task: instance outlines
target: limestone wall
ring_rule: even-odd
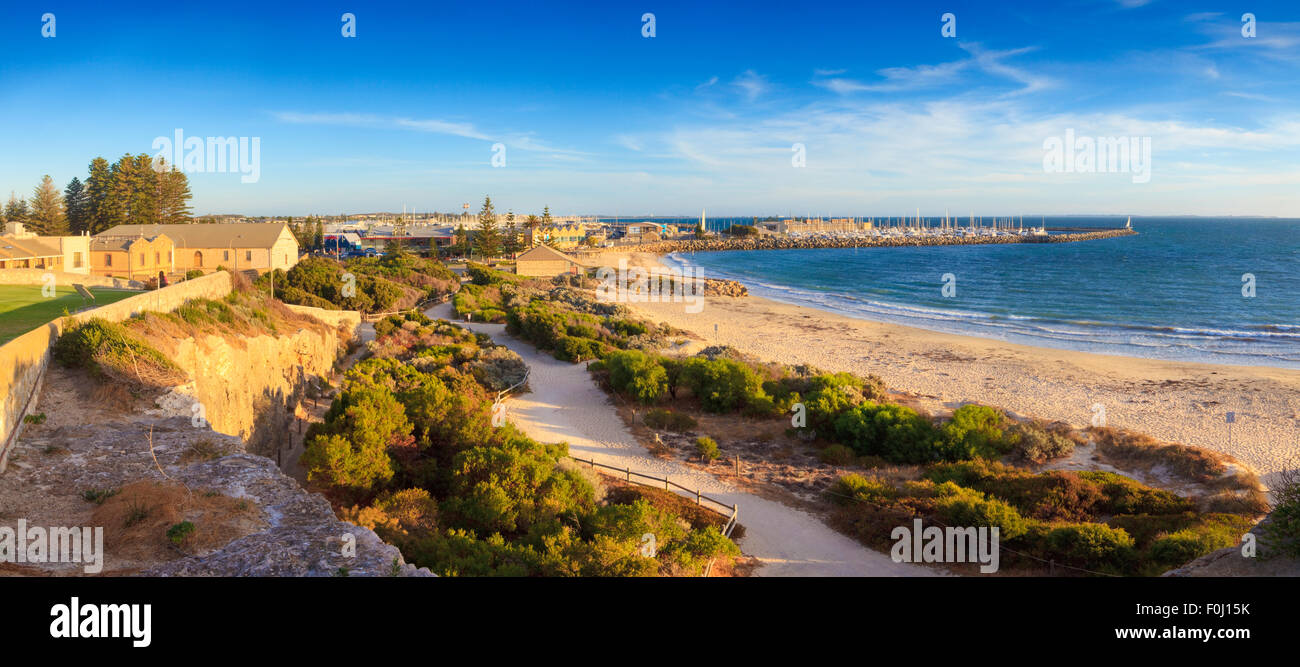
[[[51,356],[51,347],[61,332],[64,321],[62,317],[12,340],[0,347],[0,397],[4,398],[0,410],[0,472],[4,471],[10,449],[22,430],[22,418],[34,407],[35,399]],[[122,321],[137,313],[149,310],[168,312],[193,298],[221,298],[231,291],[230,275],[224,272],[218,272],[213,274],[135,296],[71,316],[73,320],[84,321],[94,317],[114,321]]]
[[[73,284],[82,284],[88,287],[109,287],[123,289],[143,289],[144,285],[139,281],[132,281],[120,278],[59,271],[51,271],[44,269],[5,269],[0,271],[0,284],[13,285],[45,285],[45,275],[50,274],[54,276],[56,286],[69,286]]]

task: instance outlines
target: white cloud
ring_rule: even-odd
[[[736,86],[741,90],[747,101],[752,102],[762,95],[769,91],[771,86],[763,76],[756,73],[752,70],[747,70],[732,81],[732,85]]]

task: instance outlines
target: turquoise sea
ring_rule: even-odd
[[[1133,218],[1136,236],[1074,243],[882,248],[704,252],[672,255],[668,261],[699,267],[705,276],[739,280],[758,296],[827,310],[854,317],[1046,347],[1173,360],[1300,368],[1300,219]],[[1124,218],[1048,217],[1046,227],[1122,227]],[[955,296],[943,295],[944,273],[955,276]],[[1244,274],[1254,276],[1254,297],[1243,296]]]

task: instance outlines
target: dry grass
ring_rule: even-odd
[[[226,455],[228,452],[225,448],[206,439],[199,439],[191,444],[189,448],[181,455],[181,462],[186,463],[197,461],[211,461]]]
[[[1148,470],[1157,467],[1162,467],[1170,472],[1192,481],[1203,483],[1222,476],[1228,471],[1229,463],[1242,467],[1232,456],[1198,447],[1165,443],[1145,435],[1120,429],[1105,427],[1094,427],[1087,430],[1095,439],[1098,454],[1118,468]]]
[[[97,383],[91,391],[91,398],[98,407],[109,411],[121,413],[128,413],[133,411],[135,399],[127,387],[119,383]]]
[[[104,527],[106,551],[114,558],[158,562],[174,559],[186,554],[205,554],[220,548],[233,540],[261,529],[266,523],[249,502],[210,492],[191,492],[179,485],[140,481],[123,487],[120,492],[106,499],[92,514],[93,525]],[[178,548],[167,537],[167,529],[183,521],[190,521],[197,528]]]

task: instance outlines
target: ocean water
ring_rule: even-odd
[[[884,248],[706,252],[675,254],[668,261],[699,267],[705,276],[739,280],[756,295],[865,319],[1046,347],[1170,360],[1300,368],[1300,219],[1134,218],[1135,236],[1074,243]],[[1111,227],[1123,225],[1123,219],[1056,217],[1045,221],[1050,227]],[[955,275],[956,296],[943,296],[943,274]],[[1243,274],[1254,275],[1255,297],[1243,297]]]

